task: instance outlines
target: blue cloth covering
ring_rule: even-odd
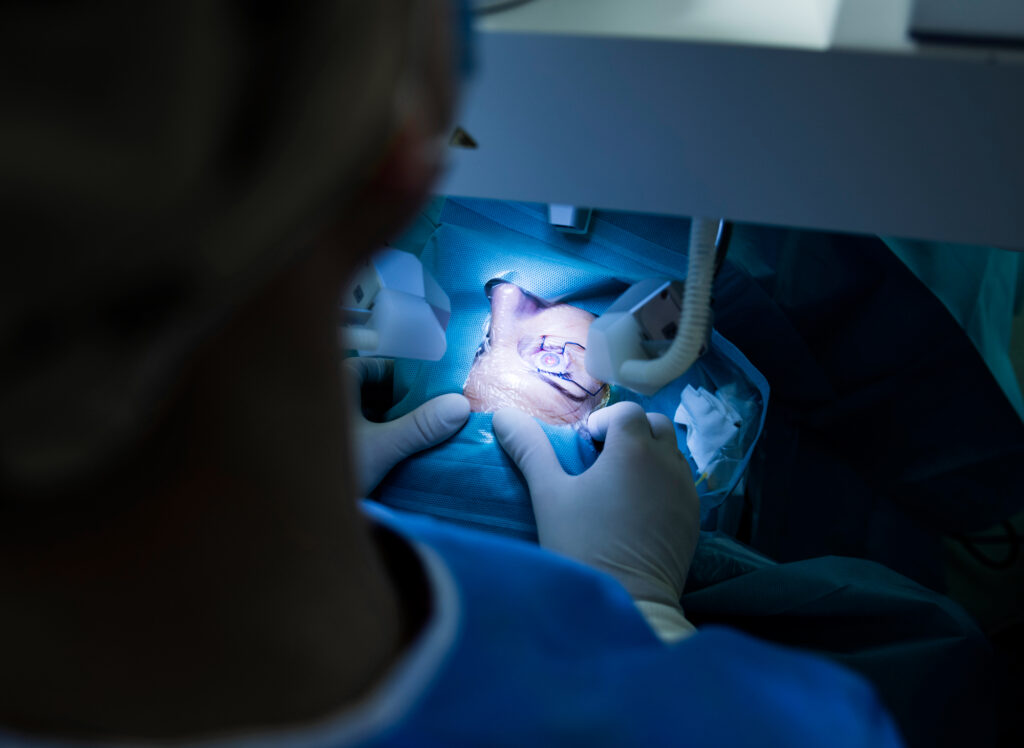
[[[995,672],[991,647],[972,619],[956,603],[872,561],[831,556],[779,564],[723,534],[704,532],[700,539],[682,603],[689,619],[697,624],[725,624],[769,641],[820,653],[868,678],[895,719],[908,746],[936,746],[991,745],[995,736],[994,691],[992,685]]]
[[[1015,308],[1020,302],[1019,296],[1022,266],[1019,252],[980,246],[971,246],[883,237],[885,244],[935,295],[953,316],[972,342],[1019,416],[1024,420],[1024,401],[1009,354],[1010,339]]]
[[[658,230],[658,224],[642,227],[616,225],[615,218],[594,217],[588,237],[562,235],[548,225],[543,207],[528,204],[448,200],[439,215],[439,226],[427,237],[422,220],[412,232],[425,242],[419,257],[450,296],[452,308],[446,355],[438,362],[398,361],[395,370],[397,401],[388,418],[401,416],[434,396],[462,390],[490,312],[483,286],[495,277],[511,282],[544,299],[562,301],[600,315],[631,283],[648,276],[686,278],[687,226],[675,220],[670,230]],[[526,483],[493,437],[490,414],[472,414],[464,430],[443,445],[411,457],[392,471],[372,496],[391,507],[431,514],[468,525],[526,539],[537,539]],[[635,400],[647,410],[673,416],[682,390],[688,384],[713,390],[727,383],[738,383],[749,398],[752,414],[737,445],[723,464],[722,479],[698,484],[705,527],[714,527],[714,509],[729,495],[743,475],[764,420],[769,391],[767,381],[733,345],[715,331],[709,350],[688,373],[649,398],[615,387],[611,400]],[[571,427],[542,424],[566,472],[577,475],[592,464],[598,454],[593,443]],[[688,457],[684,429],[677,425],[677,444]],[[647,230],[657,241],[641,237],[636,230]],[[414,239],[407,237],[401,248],[411,250]]]
[[[428,514],[466,525],[528,540],[536,540],[536,525],[524,479],[495,439],[491,425],[492,413],[472,413],[466,426],[450,440],[435,448],[411,457],[395,467],[373,494],[374,498],[391,507]],[[596,459],[597,453],[592,443],[579,437],[571,428],[542,424],[564,469],[571,474],[579,474]]]
[[[980,531],[1024,509],[1024,423],[949,305],[967,307],[968,293],[941,300],[878,238],[737,225],[727,262],[715,285],[717,329],[735,343],[772,384],[772,404],[748,474],[746,496],[752,507],[749,543],[775,560],[786,562],[829,554],[874,559],[934,589],[944,589],[942,535]],[[956,272],[958,257],[939,252],[947,266],[929,270],[929,282]],[[981,275],[965,269],[963,273],[978,283]],[[969,324],[984,326],[980,311]],[[981,308],[995,308],[979,297]]]

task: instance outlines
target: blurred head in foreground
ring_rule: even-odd
[[[0,24],[0,63],[3,67],[0,157],[1,229],[5,240],[0,297],[0,493],[57,493],[125,458],[161,417],[192,354],[275,279],[326,243],[333,243],[330,272],[343,276],[418,207],[439,169],[441,136],[451,113],[454,91],[451,2],[403,0],[361,3],[319,1],[271,5],[198,1],[128,4],[8,4]]]

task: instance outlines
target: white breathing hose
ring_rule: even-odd
[[[691,224],[688,263],[688,272],[677,332],[669,347],[661,357],[649,360],[630,360],[623,362],[620,371],[622,383],[628,386],[634,384],[652,393],[685,373],[697,359],[705,342],[711,315],[710,305],[719,221],[693,217]]]

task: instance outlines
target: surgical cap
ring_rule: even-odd
[[[8,487],[41,488],[104,464],[133,443],[152,420],[159,403],[199,340],[294,258],[325,219],[351,195],[381,158],[396,125],[396,95],[410,68],[407,58],[414,1],[273,3],[182,1],[173,2],[4,4],[0,26],[0,188],[3,204],[0,233],[4,247],[0,300],[0,478]]]

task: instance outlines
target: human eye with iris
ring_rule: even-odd
[[[565,357],[551,350],[541,348],[534,355],[534,360],[539,370],[551,373],[562,373],[565,367],[566,361]]]
[[[508,283],[501,283],[491,289],[491,314],[486,337],[473,362],[464,390],[473,410],[479,412],[493,412],[504,407],[514,407],[549,423],[577,425],[607,401],[608,385],[592,378],[585,370],[586,334],[595,315],[567,304],[549,304]]]
[[[555,336],[542,335],[538,340],[527,346],[526,351],[521,353],[536,369],[539,374],[556,377],[573,384],[587,396],[596,397],[604,385],[589,377],[578,360],[585,351],[585,346],[578,342],[563,340]],[[585,384],[577,379],[577,371],[583,379],[591,379]],[[588,385],[594,389],[588,389]]]

